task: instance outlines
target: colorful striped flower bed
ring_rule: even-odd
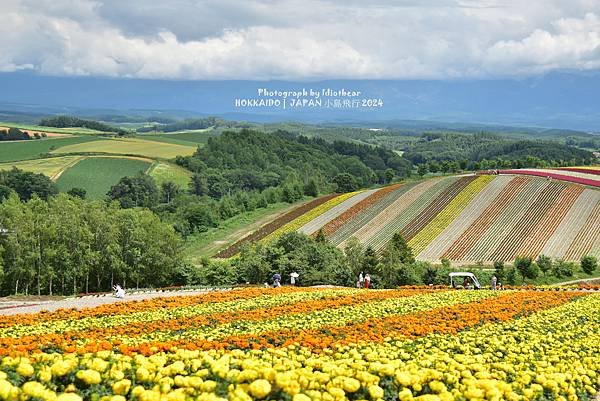
[[[551,170],[499,170],[499,174],[519,174],[542,177],[564,181],[572,182],[584,185],[595,187],[600,187],[600,180],[598,179],[585,178],[567,175],[568,174],[562,174],[559,172],[554,172]]]
[[[588,290],[552,291],[461,291],[421,288],[391,290],[327,289],[241,289],[223,293],[109,305],[82,311],[68,310],[11,317],[12,321],[4,320],[0,333],[1,351],[0,372],[0,400],[100,401],[275,400],[309,401],[362,400],[456,400],[477,399],[500,400],[592,399],[600,386],[600,293]]]

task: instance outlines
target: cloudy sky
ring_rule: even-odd
[[[308,80],[334,78],[367,79],[473,79],[530,77],[554,71],[592,71],[600,69],[600,1],[596,0],[329,0],[130,0],[0,0],[0,72],[30,70],[43,75],[71,75],[166,79],[275,79]]]

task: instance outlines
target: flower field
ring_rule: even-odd
[[[567,181],[594,187],[600,187],[600,180],[597,175],[598,167],[589,171],[558,170],[548,169],[528,169],[506,170],[500,170],[500,174],[519,174],[543,177],[548,178],[565,181]]]
[[[344,194],[329,198],[310,207],[304,207],[302,213],[291,212],[292,219],[282,219],[281,223],[268,225],[247,238],[270,240],[285,232],[298,231],[312,236],[321,229],[332,244],[343,250],[351,236],[355,237],[365,246],[381,252],[394,234],[399,232],[408,242],[418,260],[437,261],[443,258],[464,263],[501,260],[510,261],[519,256],[536,257],[541,254],[560,259],[577,260],[586,255],[600,256],[600,190],[591,185],[580,185],[579,180],[597,179],[600,169],[590,167],[551,170],[529,169],[510,171],[510,174],[437,177],[421,181],[397,184],[374,190]],[[552,174],[555,179],[547,180],[547,174]],[[222,255],[233,255],[227,249]]]
[[[419,287],[387,290],[278,288],[265,290],[253,288],[115,304],[86,309],[0,317],[0,400],[108,401],[139,400],[362,400],[506,400],[592,399],[600,387],[600,293],[573,289],[569,291],[462,291]]]

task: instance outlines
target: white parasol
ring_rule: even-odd
[[[291,277],[298,278],[299,276],[299,274],[295,272],[294,272],[290,274]]]

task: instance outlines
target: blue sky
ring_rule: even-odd
[[[461,0],[397,0],[334,0],[326,1],[304,0],[164,0],[2,0],[0,34],[0,72],[31,71],[40,75],[192,80],[247,79],[253,80],[390,79],[412,80],[421,79],[447,80],[462,79],[524,79],[558,71],[582,73],[600,70],[600,0]]]

